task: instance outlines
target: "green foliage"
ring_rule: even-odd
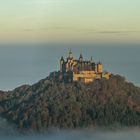
[[[35,130],[40,131],[44,130],[50,127],[69,128],[75,128],[92,126],[96,126],[98,125],[103,126],[107,126],[111,125],[118,124],[126,126],[136,126],[140,125],[140,88],[136,87],[131,83],[126,82],[124,78],[118,75],[116,76],[111,75],[113,76],[108,80],[103,79],[97,80],[92,83],[86,85],[81,83],[66,83],[60,82],[56,80],[46,78],[31,86],[24,85],[10,92],[1,93],[0,100],[0,111],[5,117],[11,121],[16,123],[20,129],[31,129]]]

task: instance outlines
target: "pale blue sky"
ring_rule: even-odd
[[[52,42],[61,41],[94,41],[98,42],[103,41],[128,41],[135,42],[140,40],[140,0],[0,0],[0,33],[0,41],[35,41],[33,40],[40,41]]]

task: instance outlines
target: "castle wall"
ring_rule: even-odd
[[[75,73],[73,73],[73,81],[80,81],[86,83],[92,82],[96,77],[96,75],[95,71],[80,71],[80,73],[79,74]]]
[[[109,79],[110,75],[110,73],[95,73],[95,71],[82,71],[78,74],[73,72],[73,81],[80,81],[85,83],[89,83],[94,81],[95,79],[106,78],[104,79]]]

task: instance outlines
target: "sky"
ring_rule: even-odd
[[[32,42],[36,41],[41,42],[58,42],[75,41],[79,42],[83,41],[87,42],[91,41],[92,42],[140,42],[140,0],[0,0],[0,42]]]

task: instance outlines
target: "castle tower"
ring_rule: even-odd
[[[66,63],[66,72],[71,71],[72,71],[73,67],[74,61],[73,55],[71,49],[69,50],[71,51],[69,51]]]
[[[63,55],[60,60],[60,72],[64,71],[63,70],[64,60]]]
[[[70,50],[68,54],[68,57],[69,59],[73,59],[73,55],[71,49]]]
[[[84,55],[80,54],[79,61],[82,62],[83,60],[83,56]]]
[[[90,61],[92,64],[93,60],[92,55]]]
[[[97,65],[97,73],[102,73],[103,71],[103,67],[101,62],[100,61]]]

